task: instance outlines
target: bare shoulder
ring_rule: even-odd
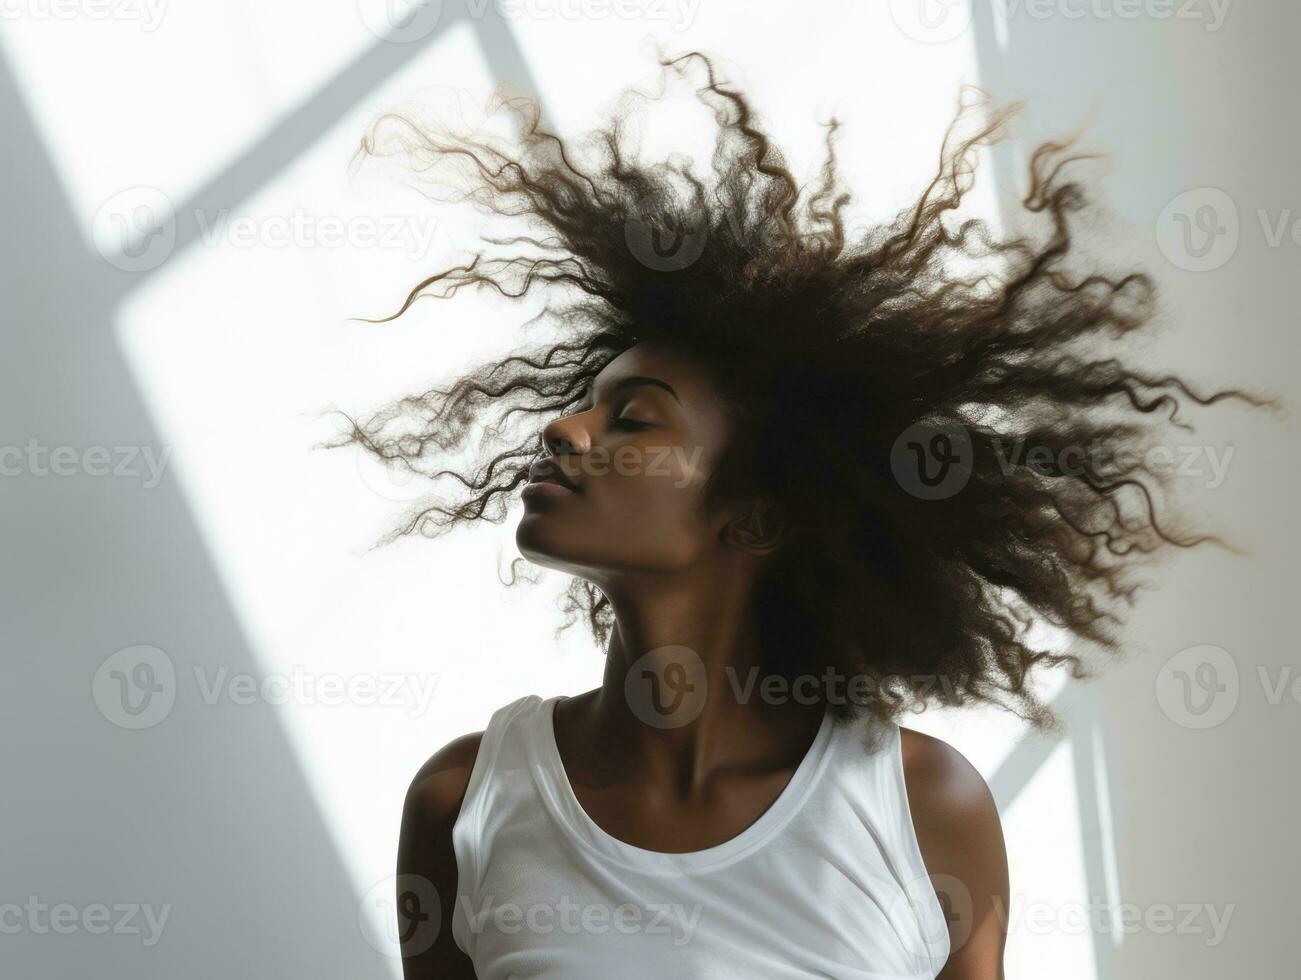
[[[932,875],[961,873],[961,877],[992,865],[1006,866],[1004,843],[997,805],[983,776],[960,751],[941,739],[900,726],[901,750],[907,795],[917,837],[928,870]]]
[[[941,739],[900,726],[901,750],[908,803],[922,858],[949,921],[950,956],[940,977],[944,980],[1001,978],[1009,889],[1006,849],[996,802],[984,778],[962,753]]]
[[[404,812],[423,823],[453,823],[459,812],[478,753],[483,731],[462,735],[448,743],[430,757],[415,774],[407,791]]]
[[[438,927],[433,944],[418,944],[420,948],[402,952],[405,980],[471,980],[475,975],[469,959],[455,944],[452,926],[453,906],[458,887],[458,870],[452,832],[466,793],[483,734],[479,732],[455,738],[429,758],[411,780],[403,806],[397,858],[397,871],[400,876],[416,876],[431,885],[439,900]],[[397,903],[399,935],[414,936],[418,923],[401,918],[405,905]]]
[[[959,750],[943,740],[927,734],[900,726],[901,748],[907,792],[915,821],[922,819],[929,824],[939,824],[950,818],[963,822],[980,817],[997,816],[996,804],[986,782],[979,772]]]

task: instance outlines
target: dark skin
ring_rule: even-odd
[[[609,598],[616,617],[601,687],[559,703],[554,720],[557,744],[574,793],[591,819],[608,834],[641,848],[666,852],[696,851],[724,843],[753,823],[781,793],[813,741],[823,710],[819,704],[735,697],[725,669],[744,675],[760,662],[752,600],[758,573],[781,548],[784,524],[762,500],[744,501],[708,515],[699,507],[703,483],[728,440],[728,423],[712,383],[690,360],[670,351],[639,344],[606,365],[579,409],[547,426],[542,438],[576,491],[527,497],[516,540],[528,560],[590,580]],[[942,741],[904,727],[901,747],[909,804],[925,864],[949,916],[951,951],[940,980],[1001,980],[1009,886],[1005,848],[997,809],[983,778],[960,753]],[[456,739],[433,756],[413,779],[403,812],[397,871],[429,878],[442,898],[442,925],[431,949],[403,960],[407,980],[474,977],[472,966],[453,940],[450,923],[458,876],[450,837],[478,750],[481,732]],[[687,647],[704,663],[706,697],[691,720],[670,729],[641,722],[623,694],[628,667],[644,655],[670,646]]]

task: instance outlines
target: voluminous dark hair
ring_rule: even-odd
[[[550,337],[469,371],[450,385],[403,398],[359,423],[335,445],[355,443],[392,464],[459,483],[456,493],[422,502],[390,536],[439,533],[475,521],[501,522],[540,447],[541,425],[580,402],[594,376],[619,353],[646,341],[690,355],[714,381],[736,432],[706,490],[704,504],[760,498],[771,502],[792,532],[763,575],[757,608],[768,669],[783,675],[865,676],[876,695],[865,707],[884,719],[935,701],[999,703],[1041,728],[1059,723],[1030,683],[1038,668],[1068,665],[1075,677],[1088,676],[1083,649],[1119,652],[1118,627],[1141,582],[1134,570],[1159,551],[1217,539],[1167,527],[1168,474],[1147,457],[1187,402],[1207,405],[1229,397],[1264,404],[1239,390],[1199,394],[1174,375],[1148,373],[1119,359],[1111,343],[1151,322],[1156,311],[1153,280],[1139,271],[1108,275],[1080,260],[1071,230],[1086,201],[1068,141],[1044,143],[1031,154],[1023,216],[1038,232],[1000,235],[979,219],[955,220],[981,149],[1003,139],[1015,106],[992,112],[966,88],[942,147],[937,171],[917,201],[888,221],[850,233],[844,215],[852,196],[838,182],[832,118],[819,181],[801,188],[741,94],[720,82],[711,60],[694,52],[661,62],[666,80],[703,74],[696,96],[715,113],[718,129],[708,178],[680,157],[644,164],[630,151],[623,112],[578,146],[539,126],[539,106],[528,98],[498,96],[493,106],[516,124],[509,138],[447,132],[392,112],[380,117],[363,139],[359,157],[402,153],[424,177],[447,163],[466,181],[465,199],[491,214],[527,222],[527,233],[496,240],[467,263],[427,275],[386,322],[405,313],[421,296],[449,297],[468,285],[515,298],[542,292]],[[570,626],[580,614],[603,646],[614,622],[607,598],[593,584],[574,578],[562,601]],[[509,422],[520,415],[531,424],[514,440]]]

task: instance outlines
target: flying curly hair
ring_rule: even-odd
[[[1110,343],[1150,323],[1157,311],[1153,281],[1142,272],[1108,275],[1078,260],[1071,228],[1087,202],[1081,184],[1068,179],[1071,140],[1044,143],[1031,156],[1022,216],[1037,233],[998,235],[980,219],[955,220],[983,148],[1002,140],[1016,105],[987,113],[963,95],[942,144],[938,169],[918,200],[889,221],[849,230],[834,148],[835,118],[827,124],[826,154],[817,185],[802,189],[742,95],[720,82],[711,59],[695,52],[660,62],[664,79],[703,77],[695,94],[719,125],[708,178],[679,156],[644,164],[629,149],[623,112],[580,147],[541,127],[536,101],[497,94],[493,103],[516,127],[508,138],[449,132],[389,111],[378,118],[363,139],[358,158],[399,154],[426,177],[448,164],[482,214],[526,222],[527,233],[492,239],[470,261],[424,277],[386,323],[426,296],[448,298],[467,285],[514,299],[542,294],[550,337],[356,421],[334,446],[356,444],[390,464],[458,485],[417,505],[385,540],[417,532],[432,537],[471,521],[501,522],[541,448],[541,427],[579,402],[602,367],[637,343],[655,343],[691,357],[716,384],[734,433],[702,495],[706,511],[727,500],[768,500],[791,529],[758,583],[765,668],[786,677],[812,674],[867,677],[873,696],[856,705],[887,719],[937,703],[998,703],[1041,729],[1061,725],[1032,682],[1043,669],[1068,665],[1074,677],[1091,676],[1084,650],[1119,653],[1118,629],[1142,582],[1135,571],[1159,551],[1220,539],[1175,530],[1166,513],[1170,477],[1151,453],[1188,403],[1268,402],[1239,390],[1198,393],[1176,375],[1149,373],[1114,356]],[[592,584],[575,577],[562,598],[568,626],[581,616],[603,646],[614,623],[608,599]]]

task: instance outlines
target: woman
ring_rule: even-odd
[[[975,152],[1002,137],[1006,109],[959,140],[960,110],[927,191],[891,223],[850,234],[830,140],[818,186],[800,189],[740,94],[719,84],[710,61],[696,53],[663,63],[680,77],[703,71],[699,95],[720,124],[709,180],[678,159],[646,166],[627,150],[622,116],[587,145],[595,164],[540,126],[533,102],[503,102],[521,126],[512,141],[440,134],[396,116],[382,119],[362,150],[410,154],[424,173],[450,163],[469,180],[469,198],[494,213],[533,221],[533,233],[488,240],[500,250],[423,280],[391,320],[419,298],[479,285],[512,297],[550,289],[570,302],[548,311],[564,336],[485,366],[443,389],[404,399],[353,430],[347,440],[431,476],[454,475],[469,493],[419,507],[398,530],[436,535],[473,519],[497,520],[526,480],[516,540],[526,560],[571,574],[568,611],[583,614],[607,654],[602,686],[572,698],[524,698],[497,710],[485,730],[447,744],[413,778],[402,818],[398,903],[406,977],[935,977],[970,980],[1001,977],[1010,883],[998,812],[983,779],[955,748],[897,723],[904,711],[934,703],[998,703],[1043,728],[1056,722],[1032,683],[1045,667],[1085,674],[1084,650],[1111,651],[1139,558],[1207,539],[1177,533],[1156,516],[1165,476],[1142,456],[1188,401],[1205,405],[1240,392],[1198,395],[1176,377],[1149,374],[1098,348],[1144,326],[1154,313],[1150,279],[1081,266],[1070,230],[1084,193],[1065,177],[1065,144],[1045,144],[1032,157],[1026,209],[1043,234],[997,238],[982,222],[950,220],[971,185]],[[438,468],[483,425],[505,448],[464,470]]]

